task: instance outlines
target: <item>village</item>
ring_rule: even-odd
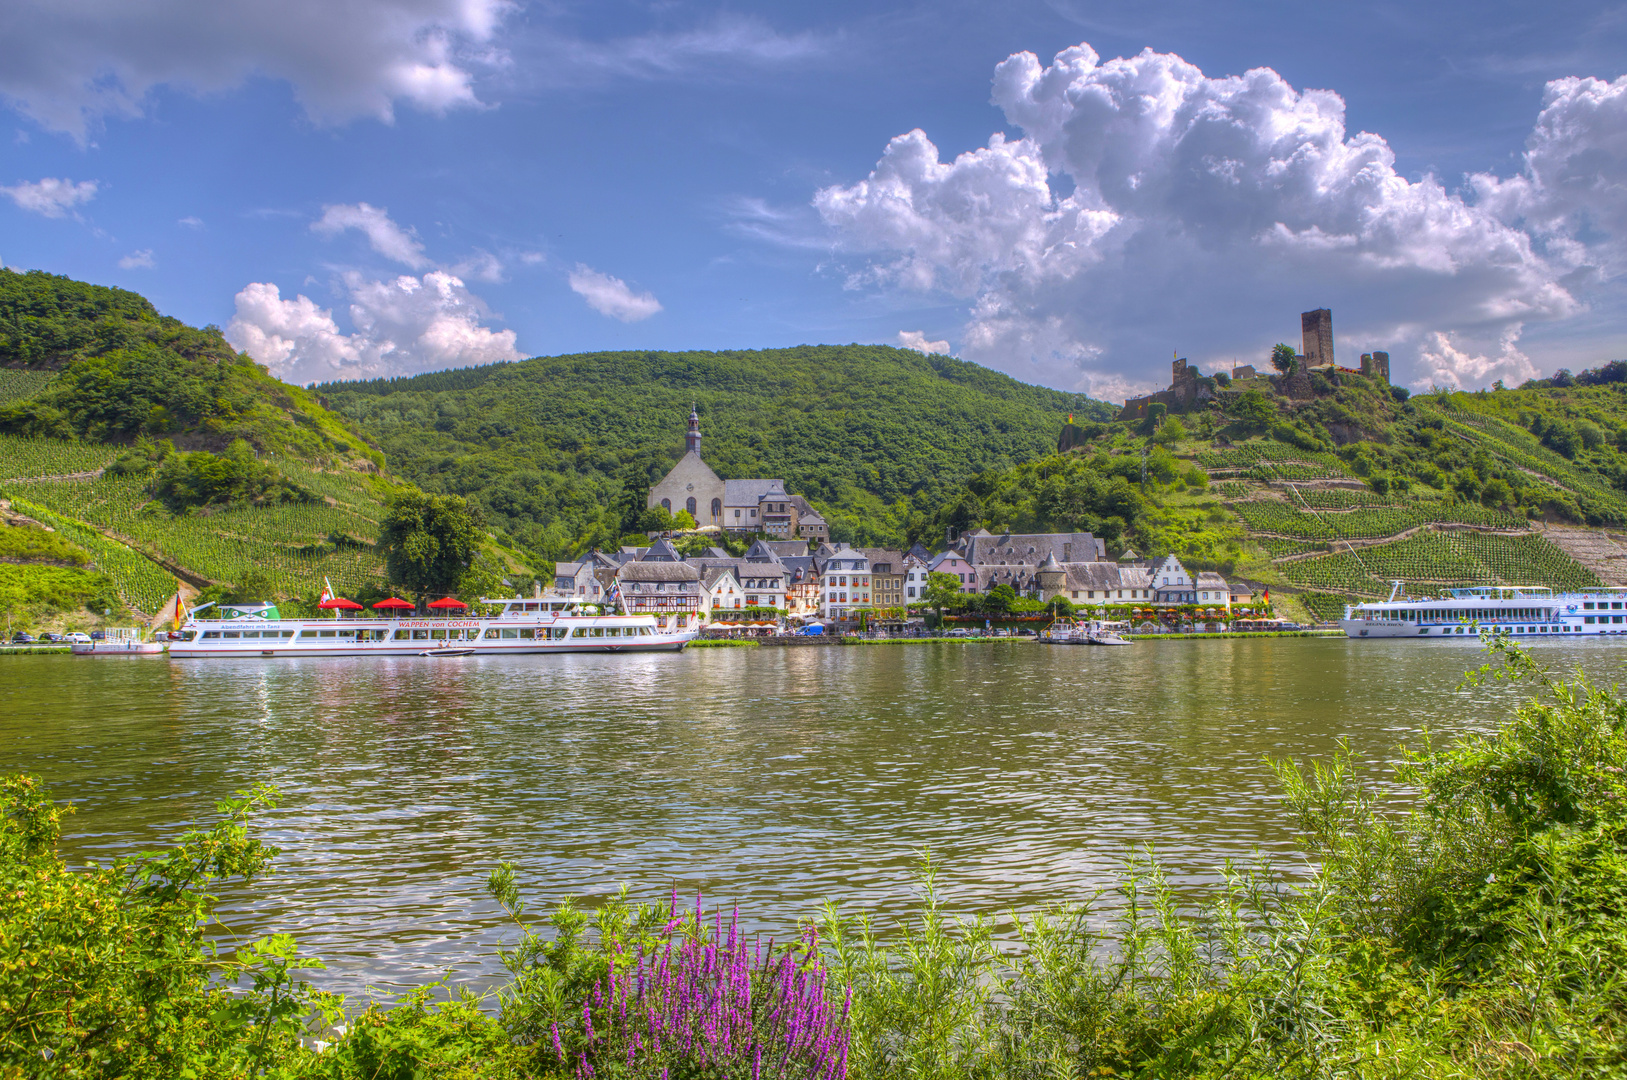
[[[1138,633],[1204,633],[1296,629],[1271,618],[1269,592],[1213,572],[1188,570],[1174,554],[1154,561],[1127,549],[1110,559],[1105,541],[1089,532],[994,534],[984,528],[946,537],[943,549],[934,553],[919,543],[906,552],[830,541],[827,522],[800,496],[788,492],[782,479],[720,479],[703,458],[699,414],[691,409],[684,456],[649,492],[646,505],[695,520],[695,533],[755,538],[742,556],[734,556],[720,543],[685,557],[668,536],[555,564],[554,591],[590,603],[624,606],[629,614],[653,614],[663,627],[700,629],[705,636],[833,636],[852,633],[892,635],[1035,632],[1033,628],[1062,613],[1122,621]]]

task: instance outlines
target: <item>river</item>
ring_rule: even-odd
[[[156,847],[210,813],[214,799],[262,780],[281,788],[283,805],[261,819],[262,834],[282,848],[277,871],[225,912],[235,930],[287,930],[329,965],[318,981],[337,990],[418,984],[447,972],[478,984],[496,970],[492,947],[502,927],[482,883],[499,859],[515,861],[535,907],[572,894],[590,903],[627,883],[637,899],[662,899],[670,889],[740,906],[751,925],[781,929],[830,898],[854,910],[898,912],[912,900],[911,863],[929,846],[956,911],[990,913],[1085,897],[1109,885],[1129,849],[1149,843],[1183,887],[1201,888],[1228,860],[1266,854],[1300,867],[1266,758],[1326,756],[1341,737],[1380,766],[1425,726],[1446,737],[1495,725],[1525,693],[1504,684],[1462,689],[1461,674],[1484,656],[1458,643],[1272,639],[1141,643],[1121,649],[1051,648],[1029,643],[691,650],[679,655],[268,661],[0,657],[0,771],[36,773],[78,811],[66,821],[64,851],[77,861]],[[1609,639],[1539,646],[1544,663],[1616,679],[1627,655]]]

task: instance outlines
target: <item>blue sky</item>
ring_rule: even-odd
[[[0,89],[10,130],[0,147],[0,261],[140,290],[169,315],[223,326],[237,345],[294,381],[419,371],[521,356],[623,348],[753,348],[859,340],[948,351],[1032,381],[1112,398],[1165,382],[1174,351],[1209,370],[1261,359],[1274,341],[1297,341],[1299,310],[1332,307],[1340,362],[1388,347],[1399,382],[1477,386],[1627,357],[1622,281],[1627,249],[1627,6],[1598,4],[953,3],[875,4],[504,3],[499,0],[210,1],[20,0],[0,9]]]

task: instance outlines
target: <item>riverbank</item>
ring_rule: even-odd
[[[17,645],[5,644],[0,646],[0,655],[71,654],[71,645],[41,645],[37,644]]]

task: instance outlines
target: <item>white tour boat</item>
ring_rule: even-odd
[[[1444,596],[1413,598],[1402,595],[1402,582],[1395,581],[1388,601],[1348,605],[1340,624],[1349,638],[1405,638],[1419,640],[1474,637],[1482,631],[1508,634],[1519,639],[1591,636],[1627,635],[1627,589],[1601,588],[1580,592],[1556,593],[1548,587],[1492,586],[1447,590]]]
[[[653,615],[604,614],[599,608],[568,596],[544,595],[540,597],[481,599],[481,604],[501,608],[494,615],[400,616],[283,619],[274,604],[221,605],[210,619],[198,617],[210,604],[192,610],[168,645],[171,658],[244,657],[497,655],[580,652],[619,653],[681,650],[698,636],[698,618],[675,615],[669,628]]]

